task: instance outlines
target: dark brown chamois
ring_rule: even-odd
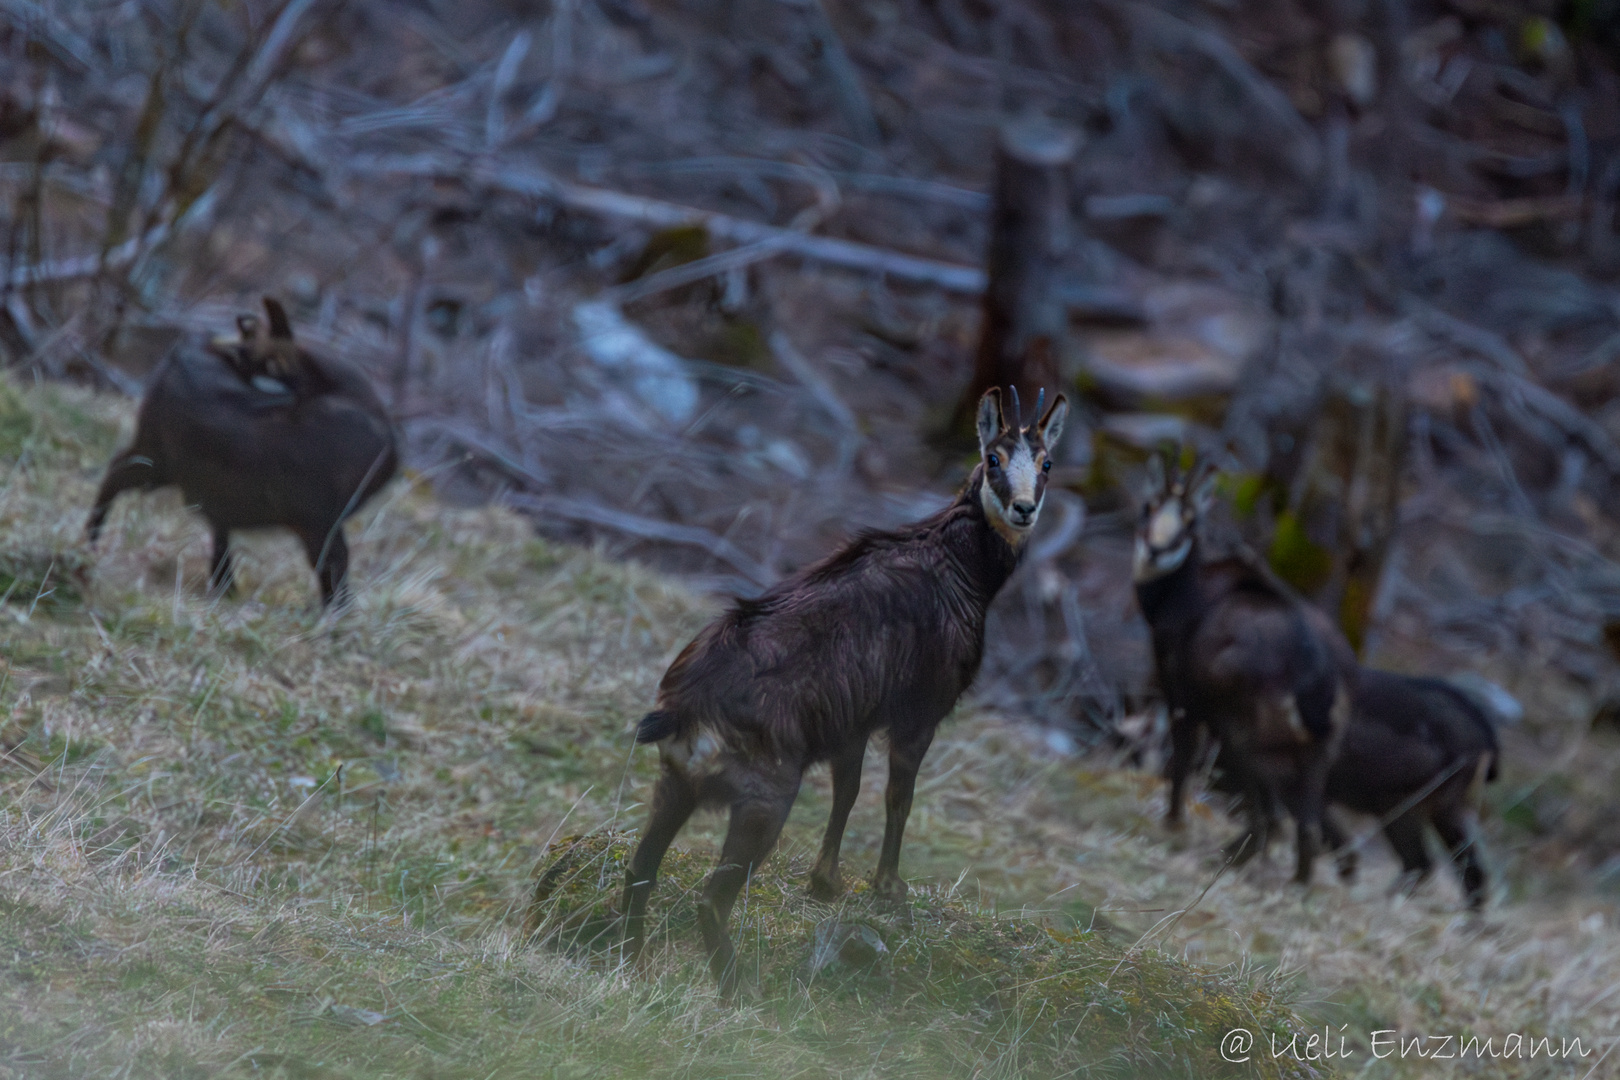
[[[809,766],[830,761],[834,798],[824,841],[809,882],[811,895],[828,899],[840,893],[839,844],[857,793],[867,741],[874,732],[888,729],[889,759],[885,832],[872,888],[884,898],[904,898],[897,862],[918,770],[938,725],[973,680],[981,662],[987,608],[1015,568],[1042,506],[1051,450],[1060,437],[1069,406],[1061,394],[1034,425],[1004,416],[998,388],[981,399],[977,420],[982,459],[952,505],[927,519],[893,531],[868,533],[753,600],[739,600],[681,651],[660,683],[656,709],[640,721],[636,741],[658,745],[663,769],[651,798],[650,819],[627,873],[622,904],[628,955],[637,956],[643,944],[645,911],[664,853],[691,813],[700,806],[729,806],[730,822],[719,863],[701,890],[699,922],[712,972],[728,998],[736,989],[735,955],[726,926],[739,890],[773,847]]]
[[[1134,572],[1138,602],[1150,626],[1158,680],[1170,712],[1171,750],[1168,826],[1180,827],[1184,785],[1204,729],[1220,743],[1232,774],[1247,796],[1252,828],[1226,847],[1227,858],[1239,865],[1266,848],[1276,807],[1284,807],[1295,818],[1297,843],[1296,881],[1308,883],[1322,837],[1326,778],[1347,720],[1357,665],[1348,645],[1321,613],[1291,593],[1262,568],[1242,558],[1202,561],[1196,524],[1212,498],[1213,470],[1200,465],[1179,478],[1156,456],[1150,460],[1150,484],[1135,541]]]
[[[1464,692],[1444,680],[1362,668],[1358,676],[1351,717],[1326,782],[1328,803],[1379,818],[1385,836],[1403,863],[1403,886],[1413,890],[1433,871],[1424,836],[1426,823],[1438,834],[1458,868],[1467,902],[1476,909],[1484,905],[1488,881],[1477,839],[1477,807],[1483,784],[1497,777],[1498,748],[1494,728],[1483,709]],[[1357,855],[1329,808],[1323,819],[1323,836],[1329,851],[1336,854],[1341,878],[1351,881],[1357,869]],[[1211,786],[1236,794],[1245,794],[1228,774],[1229,761],[1217,754]]]
[[[346,362],[297,350],[294,392],[268,394],[244,377],[220,351],[182,341],[155,370],[140,408],[134,442],[111,460],[85,528],[92,545],[98,537],[113,500],[126,489],[148,491],[175,484],[208,521],[214,534],[209,588],[224,593],[233,583],[228,537],[232,530],[283,526],[300,538],[320,583],[323,605],[347,600],[348,551],[341,525],[396,473],[398,463],[395,436],[386,411],[364,374]],[[292,343],[279,306],[267,301],[275,350]],[[285,336],[276,341],[278,312]]]
[[[1499,750],[1493,725],[1481,707],[1463,691],[1443,680],[1362,669],[1354,697],[1352,718],[1327,781],[1328,802],[1384,819],[1383,833],[1401,860],[1408,887],[1415,889],[1433,870],[1424,839],[1425,823],[1434,828],[1458,869],[1467,903],[1476,910],[1485,904],[1488,880],[1478,844],[1477,809],[1483,783],[1496,779]],[[1344,833],[1329,815],[1323,834],[1330,848],[1340,852],[1340,872],[1347,879],[1355,874],[1355,852],[1346,847]]]

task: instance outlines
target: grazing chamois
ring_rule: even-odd
[[[387,412],[364,375],[346,362],[297,350],[280,304],[266,300],[271,322],[269,337],[241,346],[241,364],[288,364],[274,369],[291,380],[290,393],[266,393],[223,352],[182,341],[156,369],[139,411],[134,442],[111,460],[86,524],[87,538],[95,543],[114,498],[127,489],[146,491],[177,484],[187,504],[198,507],[213,529],[210,589],[222,594],[234,583],[228,543],[231,530],[283,526],[297,534],[319,579],[323,606],[347,600],[348,551],[341,525],[390,479],[399,467],[395,437]]]
[[[699,922],[712,973],[728,999],[736,989],[735,953],[726,928],[736,895],[775,844],[809,765],[830,761],[834,802],[821,850],[810,877],[811,895],[830,899],[843,890],[838,861],[842,834],[857,794],[866,746],[872,733],[887,728],[889,764],[884,837],[872,888],[881,898],[902,899],[907,890],[897,864],[918,770],[939,724],[973,680],[982,660],[987,608],[1016,567],[1042,506],[1051,452],[1061,434],[1069,405],[1061,394],[1036,422],[1025,427],[1015,398],[1011,420],[1002,410],[999,388],[982,397],[976,419],[982,459],[952,505],[929,518],[897,530],[866,532],[832,555],[751,600],[739,600],[684,648],[662,678],[655,709],[639,723],[636,742],[658,744],[662,768],[651,801],[649,823],[628,869],[622,901],[627,955],[638,956],[644,940],[645,911],[665,851],[692,812],[700,806],[729,806],[731,817],[720,860],[701,890]]]
[[[1220,742],[1232,774],[1247,796],[1252,828],[1226,847],[1227,858],[1238,865],[1265,849],[1277,807],[1285,807],[1296,822],[1297,858],[1295,881],[1310,883],[1313,861],[1321,846],[1326,778],[1346,724],[1356,671],[1355,658],[1344,639],[1319,611],[1296,596],[1256,563],[1236,556],[1207,562],[1200,558],[1197,523],[1212,499],[1214,471],[1204,463],[1177,477],[1173,464],[1155,456],[1149,460],[1150,482],[1135,541],[1133,573],[1139,605],[1150,626],[1157,677],[1170,712],[1171,753],[1168,827],[1180,827],[1184,786],[1204,729]]]
[[[1328,802],[1383,819],[1383,833],[1401,860],[1409,888],[1416,888],[1433,869],[1424,838],[1424,823],[1434,828],[1458,869],[1467,903],[1476,910],[1484,905],[1488,881],[1477,841],[1477,807],[1482,785],[1497,777],[1499,750],[1493,725],[1479,705],[1460,689],[1443,680],[1362,669],[1353,701],[1352,717],[1327,781]],[[1355,852],[1347,848],[1344,834],[1330,815],[1324,822],[1324,836],[1330,849],[1341,850],[1340,873],[1348,880],[1355,872]]]
[[[1473,909],[1484,906],[1488,881],[1477,843],[1477,804],[1483,783],[1496,779],[1499,753],[1494,728],[1483,709],[1463,691],[1443,680],[1362,668],[1358,675],[1351,716],[1327,780],[1323,835],[1328,851],[1336,855],[1341,879],[1353,880],[1359,860],[1331,809],[1334,805],[1379,818],[1385,836],[1402,862],[1405,888],[1414,890],[1434,869],[1424,839],[1426,823],[1438,834],[1458,868],[1466,900]],[[1210,786],[1233,794],[1247,795],[1228,773],[1231,764],[1222,750],[1214,762]]]

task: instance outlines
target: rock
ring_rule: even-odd
[[[624,316],[617,306],[600,300],[577,304],[572,313],[582,347],[599,367],[624,375],[638,398],[656,414],[673,426],[684,425],[692,419],[698,403],[698,389],[682,358],[655,342]]]
[[[865,923],[845,922],[836,918],[828,918],[815,927],[811,954],[807,962],[807,973],[812,978],[826,971],[855,974],[870,973],[884,964],[889,956],[889,950],[882,937],[875,928]]]

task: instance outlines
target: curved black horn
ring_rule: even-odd
[[[1018,391],[1016,386],[1009,386],[1015,411],[1015,420],[1014,429],[1018,430],[1022,428],[1022,415],[1021,404]]]
[[[1038,389],[1037,401],[1034,413],[1034,422],[1038,423],[1043,413],[1045,393],[1044,386]]]

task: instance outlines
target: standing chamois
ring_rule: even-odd
[[[1171,752],[1168,827],[1180,828],[1184,786],[1204,729],[1219,741],[1233,777],[1247,797],[1252,828],[1225,848],[1228,859],[1239,865],[1266,848],[1276,808],[1285,807],[1296,821],[1298,883],[1310,883],[1313,861],[1322,843],[1326,778],[1345,727],[1357,666],[1347,643],[1321,612],[1291,593],[1261,567],[1237,557],[1206,562],[1200,558],[1197,522],[1212,498],[1214,472],[1206,463],[1177,478],[1172,463],[1150,458],[1150,483],[1135,541],[1134,574],[1138,603],[1150,626],[1158,680],[1170,712]]]
[[[981,662],[987,609],[1016,566],[1042,506],[1051,451],[1061,434],[1069,406],[1061,394],[1035,424],[1023,427],[1015,392],[1013,421],[1002,412],[999,388],[982,397],[976,419],[982,459],[951,506],[924,520],[893,531],[864,533],[841,550],[751,600],[739,600],[681,651],[661,681],[656,707],[638,725],[636,742],[658,744],[663,769],[652,796],[649,823],[628,869],[622,902],[628,956],[639,956],[644,940],[646,907],[665,851],[692,812],[700,806],[729,806],[730,820],[719,863],[702,888],[698,919],[712,972],[728,999],[737,989],[735,954],[726,926],[736,896],[775,844],[809,765],[831,762],[833,806],[818,860],[810,875],[810,895],[827,900],[843,891],[838,862],[842,835],[858,790],[866,746],[873,732],[888,729],[889,759],[885,832],[872,888],[881,898],[902,899],[907,890],[897,864],[918,770],[939,724],[973,680]]]
[[[237,345],[237,356],[182,341],[155,371],[138,414],[134,442],[111,460],[85,528],[90,543],[96,542],[113,500],[122,492],[179,485],[186,503],[200,509],[213,530],[210,590],[226,592],[234,582],[228,544],[231,530],[283,526],[298,535],[320,582],[323,606],[347,600],[348,552],[341,524],[393,477],[398,465],[395,437],[388,415],[366,377],[350,364],[328,357],[318,358],[296,347],[281,306],[267,299],[271,333]],[[267,392],[253,380],[268,377],[283,383],[289,392]],[[255,322],[238,322],[245,334],[259,330]]]

